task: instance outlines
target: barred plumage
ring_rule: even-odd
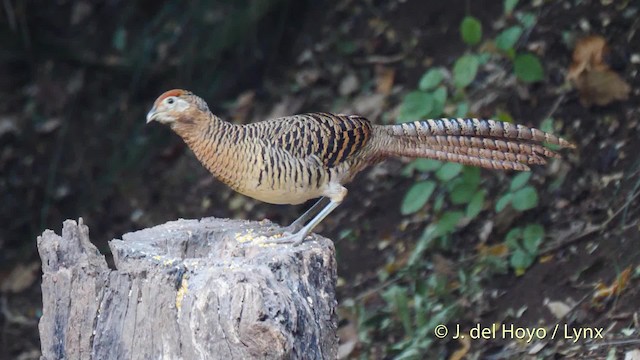
[[[529,127],[491,120],[471,119],[433,119],[394,125],[374,125],[361,116],[324,113],[301,114],[244,125],[235,125],[223,121],[210,112],[206,102],[192,93],[182,90],[171,90],[160,96],[147,116],[147,122],[154,120],[169,124],[176,133],[181,136],[206,168],[220,180],[238,192],[265,202],[280,204],[298,204],[317,197],[325,197],[330,200],[328,205],[322,206],[322,199],[288,228],[296,234],[287,236],[285,240],[299,244],[317,224],[341,203],[347,192],[343,185],[352,180],[355,175],[366,167],[393,156],[422,157],[494,169],[529,171],[528,164],[546,164],[545,157],[558,158],[557,153],[544,147],[541,142],[572,148],[573,144],[554,135]]]

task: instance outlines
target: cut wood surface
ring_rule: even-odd
[[[43,359],[239,359],[256,358],[279,359],[335,359],[338,348],[335,293],[336,275],[335,251],[331,241],[316,235],[297,247],[285,244],[265,244],[258,235],[271,227],[270,223],[206,218],[201,220],[179,220],[128,234],[109,242],[116,268],[111,270],[104,257],[90,241],[88,227],[81,221],[65,220],[61,237],[48,229],[38,239],[38,249],[43,263],[43,314],[39,326]]]

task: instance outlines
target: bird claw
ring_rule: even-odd
[[[282,232],[280,237],[268,236],[270,237],[263,242],[268,243],[291,244],[295,247],[301,245],[304,241],[306,237],[305,234],[299,233],[295,233],[293,234],[287,231]]]

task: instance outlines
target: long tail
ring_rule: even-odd
[[[402,156],[428,158],[494,169],[507,169],[523,171],[529,170],[528,164],[546,164],[545,156],[555,158],[561,157],[556,153],[540,144],[552,144],[567,148],[576,148],[573,144],[561,138],[534,128],[499,121],[468,118],[454,118],[419,121],[387,126],[377,126],[376,130],[386,134],[388,141],[384,149],[379,150],[386,156]]]

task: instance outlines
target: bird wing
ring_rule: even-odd
[[[265,130],[263,139],[273,146],[284,150],[294,157],[306,162],[319,163],[326,168],[332,168],[351,158],[367,144],[372,134],[372,125],[366,118],[354,115],[342,115],[327,113],[310,113],[279,118],[255,124],[264,124]]]

